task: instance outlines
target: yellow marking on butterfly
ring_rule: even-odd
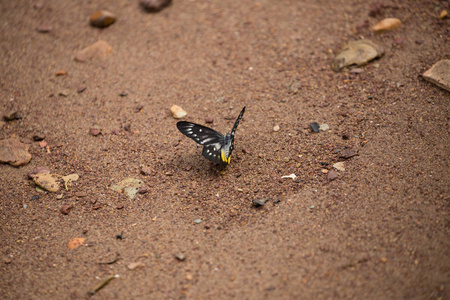
[[[230,162],[230,157],[227,159],[226,155],[224,150],[222,149],[221,153],[221,157],[222,161],[227,163],[228,165]]]

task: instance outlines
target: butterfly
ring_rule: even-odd
[[[203,146],[202,155],[207,159],[223,166],[230,164],[230,157],[234,147],[234,136],[239,123],[242,118],[245,111],[245,106],[241,111],[230,133],[223,135],[217,131],[199,124],[183,121],[177,122],[177,127],[183,134],[192,139],[197,143]]]

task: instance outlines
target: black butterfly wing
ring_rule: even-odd
[[[221,151],[222,148],[220,144],[216,143],[218,144],[213,144],[204,146],[203,149],[202,154],[205,158],[218,164],[224,164],[224,161],[222,160]]]
[[[231,132],[231,136],[234,137],[235,132],[238,126],[240,121],[242,118],[244,114],[245,110],[246,107],[244,106],[235,122],[235,123],[233,127]]]
[[[197,143],[204,146],[213,144],[217,144],[222,145],[224,141],[224,136],[220,133],[210,128],[206,127],[202,125],[184,121],[177,122],[177,127],[180,131],[182,133],[188,137],[192,139]]]

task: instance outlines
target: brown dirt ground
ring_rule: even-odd
[[[176,1],[160,13],[147,13],[134,1],[85,1],[52,0],[35,9],[33,1],[1,1],[1,112],[17,108],[23,119],[8,122],[1,131],[0,138],[15,136],[31,146],[32,162],[20,168],[0,164],[1,267],[0,293],[2,299],[80,299],[100,279],[112,274],[121,275],[93,296],[97,299],[418,299],[450,299],[449,134],[449,93],[422,79],[420,75],[438,60],[450,57],[449,21],[436,18],[442,9],[450,9],[447,1],[384,1],[385,7],[376,18],[368,15],[375,2],[345,0]],[[215,118],[212,127],[226,133],[244,104],[248,108],[236,134],[236,149],[225,173],[201,156],[201,148],[178,131],[168,108],[173,104],[181,105],[189,114],[185,119],[203,124],[206,117]],[[365,37],[386,47],[386,56],[365,66],[362,74],[336,73],[329,68],[332,57],[346,42]],[[36,166],[47,166],[56,174],[78,173],[81,179],[60,193],[39,193],[26,174]],[[108,58],[82,63],[73,61],[75,52],[99,40],[107,41],[114,50]],[[130,176],[144,181],[149,191],[130,200],[108,187]],[[343,149],[353,149],[360,154],[345,161],[346,171],[330,183],[321,170],[331,169]],[[117,22],[104,30],[91,27],[86,19],[98,9],[107,9],[117,14]],[[391,32],[375,35],[368,28],[385,17],[399,17],[404,25]],[[310,122],[327,123],[331,130],[312,135],[306,128]],[[85,245],[70,251],[66,242],[75,237],[85,237]],[[45,133],[50,153],[31,138],[37,132]],[[252,199],[269,197],[270,201],[260,210],[251,206]],[[54,27],[49,34],[37,33],[36,28],[46,22]],[[96,138],[88,133],[94,125],[103,130]],[[146,266],[131,271],[126,267],[135,261]],[[139,172],[144,165],[155,171],[148,176]],[[59,209],[66,204],[74,207],[66,216]],[[294,82],[301,84],[297,94],[288,88]],[[299,177],[295,180],[280,178],[293,172]],[[186,255],[185,262],[175,259],[177,252]],[[99,264],[118,257],[122,258],[113,264]],[[54,76],[61,69],[68,71],[66,76]],[[76,93],[81,86],[87,86],[84,92]]]

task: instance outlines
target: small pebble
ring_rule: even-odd
[[[274,133],[275,132],[278,132],[280,130],[280,126],[279,125],[275,125],[273,128]]]
[[[338,162],[334,164],[333,163],[333,168],[337,169],[339,171],[345,171],[345,167],[344,165],[345,163],[343,162]]]
[[[90,23],[93,27],[104,28],[112,24],[116,21],[116,16],[112,13],[108,11],[104,10],[102,10],[96,12],[90,16]]]
[[[328,181],[332,181],[336,179],[338,176],[338,175],[334,170],[330,170],[327,175],[327,179]]]
[[[43,148],[47,147],[48,145],[49,144],[45,141],[40,141],[39,144],[40,147]]]
[[[262,199],[252,199],[252,205],[255,207],[261,207],[270,199],[268,198],[264,198]]]
[[[141,268],[146,267],[144,266],[146,265],[141,262],[133,262],[135,263],[131,263],[127,265],[127,267],[129,270],[133,270],[139,268]]]
[[[147,187],[141,187],[140,189],[139,187],[138,193],[141,194],[145,194],[149,192],[151,190]]]
[[[52,31],[53,29],[53,27],[51,25],[47,24],[41,24],[36,30],[38,31],[36,32],[43,33],[48,33]]]
[[[126,124],[122,126],[125,131],[129,132],[131,128],[131,124],[129,123],[127,124]]]
[[[180,106],[176,105],[173,105],[170,109],[172,114],[175,119],[179,119],[185,117],[187,114],[187,112],[183,110]]]
[[[101,130],[96,128],[90,128],[90,129],[89,133],[93,136],[97,136],[101,134]]]
[[[21,119],[21,117],[18,111],[16,110],[11,110],[9,111],[3,115],[4,120],[7,121],[12,121],[17,119]]]
[[[116,128],[112,130],[111,133],[115,135],[121,135],[121,132],[119,128]]]
[[[64,205],[60,208],[60,212],[65,215],[68,215],[70,210],[73,207],[70,205],[66,205],[68,204]]]
[[[403,38],[399,37],[398,37],[394,39],[394,43],[395,45],[399,45],[403,43]]]
[[[446,19],[444,18],[448,18],[449,15],[447,10],[442,10],[444,11],[440,11],[442,12],[440,13],[438,18],[441,20]]]
[[[325,131],[329,129],[329,125],[325,124],[321,124],[319,128],[320,131]]]
[[[138,113],[143,109],[144,105],[141,104],[137,105],[134,109],[134,113]]]
[[[362,68],[353,68],[349,70],[349,73],[354,74],[359,74],[364,72],[364,69]]]
[[[160,11],[171,3],[171,0],[139,0],[140,5],[146,10],[149,12],[158,12]]]
[[[341,150],[339,157],[341,158],[348,159],[354,156],[358,155],[359,154],[355,151],[350,149],[346,149],[342,151]]]
[[[181,261],[185,261],[186,257],[187,256],[182,253],[177,253],[175,256],[177,260]]]
[[[156,173],[154,169],[150,167],[142,167],[141,169],[141,173],[144,175],[155,175]]]
[[[87,87],[84,85],[80,86],[77,90],[77,93],[81,93],[85,91]]]
[[[44,140],[46,136],[44,135],[46,134],[38,133],[36,134],[32,137],[34,141],[40,141]]]
[[[213,123],[214,121],[215,120],[211,117],[206,117],[205,119],[205,123]]]
[[[310,123],[309,127],[311,131],[311,132],[318,133],[320,129],[320,127],[318,123],[316,122],[312,122],[314,123]]]
[[[117,208],[119,210],[124,208],[124,205],[123,204],[119,204],[116,206],[116,210]]]
[[[59,70],[56,72],[55,73],[56,76],[63,76],[67,75],[67,74],[66,70],[65,70],[61,69],[63,70]]]
[[[203,221],[201,219],[197,219],[193,221],[195,224],[199,224]]]
[[[373,31],[376,33],[380,33],[385,31],[392,30],[400,26],[402,23],[399,19],[395,18],[387,18],[383,20],[382,20],[372,27],[372,31]]]

